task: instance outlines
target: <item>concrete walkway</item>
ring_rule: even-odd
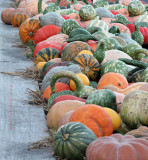
[[[43,149],[39,150],[33,150],[29,151],[28,148],[32,143],[42,139],[50,135],[44,131],[47,130],[45,118],[44,113],[42,108],[35,106],[30,105],[24,100],[28,100],[26,93],[26,89],[29,88],[33,90],[37,87],[37,84],[34,84],[32,80],[28,79],[24,79],[20,77],[7,75],[3,74],[0,74],[0,160],[48,160],[52,159],[50,148]],[[4,25],[0,19],[0,72],[13,72],[19,69],[24,69],[31,66],[34,63],[27,59],[25,55],[23,55],[25,48],[12,47],[19,38],[18,32],[18,28],[14,28],[10,25]],[[12,1],[8,0],[0,0],[0,14],[4,8],[10,7]]]

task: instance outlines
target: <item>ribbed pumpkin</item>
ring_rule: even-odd
[[[75,58],[73,62],[74,63],[79,65],[83,74],[84,74],[91,80],[98,80],[100,68],[100,65],[96,58],[91,55],[86,54],[82,54],[78,53],[81,54],[76,57]]]
[[[57,82],[55,85],[55,93],[66,90],[70,90],[70,87],[66,84],[61,82]],[[51,93],[51,89],[50,84],[44,91],[43,96],[43,100],[42,98],[43,102],[45,99],[49,99],[50,96],[52,92]]]
[[[44,66],[46,63],[47,62],[39,62],[36,66],[36,70],[42,70]]]
[[[14,13],[12,16],[11,23],[14,27],[18,27],[28,18],[27,14],[23,13]]]
[[[86,149],[89,144],[97,138],[95,134],[87,127],[81,123],[75,122],[71,122],[59,128],[59,129],[56,134],[54,138],[54,147],[55,155],[56,155],[62,158],[60,159],[64,159],[79,160],[83,160],[85,155]]]
[[[50,128],[58,129],[59,128],[58,124],[59,126],[59,122],[63,115],[67,112],[72,111],[70,110],[75,110],[80,107],[84,105],[86,103],[75,100],[64,100],[66,101],[61,101],[52,106],[52,107],[49,111],[47,115],[47,126]]]
[[[11,16],[14,14],[15,10],[14,8],[8,8],[4,9],[1,13],[1,20],[6,24],[11,24]]]
[[[87,50],[83,50],[81,51],[80,51],[78,55],[85,54],[87,54],[93,56],[93,53],[91,51]]]
[[[121,123],[121,119],[118,113],[113,110],[109,108],[104,107],[104,109],[109,115],[112,121],[113,125],[113,131],[115,131],[120,127]]]
[[[44,40],[45,40],[50,37],[59,33],[60,33],[61,29],[61,27],[54,25],[47,25],[38,30],[35,36],[34,37],[34,43],[36,44]]]
[[[61,57],[60,56],[60,53],[57,49],[53,48],[49,47],[51,48],[45,48],[39,51],[36,55],[34,59],[34,63],[38,64],[40,62],[47,62],[52,59],[57,58]]]
[[[97,89],[103,89],[103,87],[109,85],[113,85],[119,88],[123,89],[127,87],[128,87],[128,82],[126,78],[122,75],[118,73],[110,72],[105,74],[101,77],[101,78],[98,83],[98,85]]]
[[[85,74],[79,73],[75,74],[78,76],[84,85],[88,85],[88,87],[90,83],[88,78]],[[70,80],[70,87],[72,91],[75,91],[76,89],[76,85],[73,80]]]
[[[36,54],[41,50],[45,48],[50,48],[51,47],[57,49],[59,52],[61,49],[62,45],[59,43],[57,43],[53,41],[47,42],[48,41],[43,41],[39,43],[35,46],[34,53],[34,58]]]
[[[86,100],[72,95],[62,95],[58,97],[54,99],[54,100],[50,106],[50,108],[55,104],[61,101],[70,100],[77,100],[83,102],[87,101]]]
[[[75,111],[71,116],[70,118],[70,122],[79,122],[85,125],[89,128],[95,133],[97,137],[108,136],[110,136],[113,132],[113,128],[112,121],[110,117],[105,110],[101,107],[97,105],[91,104],[86,105],[82,106],[76,110]]]
[[[88,50],[92,52],[93,54],[93,50],[92,49],[87,43],[79,41],[76,41],[72,42],[66,45],[62,51],[61,56],[62,61],[73,61],[75,57],[79,54],[80,51],[84,50]]]
[[[19,28],[19,34],[21,39],[24,44],[28,43],[30,40],[33,40],[33,38],[36,32],[41,28],[40,21],[38,19],[32,18],[30,18],[28,19],[21,24]]]
[[[148,141],[147,141],[143,139],[139,139],[129,135],[124,136],[120,134],[112,134],[114,135],[99,138],[92,142],[88,147],[86,151],[86,156],[87,160],[108,160],[106,159],[113,160],[139,160],[139,159],[143,160],[147,160],[148,158]]]

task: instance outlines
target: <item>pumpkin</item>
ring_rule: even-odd
[[[83,4],[78,3],[78,1],[77,0],[73,0],[73,2],[70,6],[70,8],[71,8],[75,10],[80,11],[81,7],[85,5],[85,3]]]
[[[147,126],[148,124],[148,92],[140,90],[138,90],[136,91],[130,92],[130,93],[126,95],[123,101],[121,111],[121,116],[122,120],[125,124],[131,128],[136,129],[140,124],[145,125]]]
[[[38,1],[36,0],[28,0],[24,1],[26,2],[25,6],[27,7],[25,7],[27,12],[30,17],[34,16],[38,14],[39,14],[38,11]],[[44,10],[47,6],[48,5],[44,2],[42,2],[42,8],[43,12]]]
[[[62,117],[59,122],[59,127],[60,127],[67,124],[68,122],[69,124],[69,120],[72,114],[75,110],[71,110],[73,111],[66,112]]]
[[[39,62],[36,66],[36,70],[42,70],[44,66],[46,63],[47,62]]]
[[[126,135],[131,135],[137,138],[143,138],[148,141],[148,127],[144,126],[140,126],[139,128],[132,130],[126,133]]]
[[[72,19],[80,21],[81,19],[79,15],[80,14],[74,13],[72,13],[67,16],[70,16]]]
[[[59,26],[53,25],[47,25],[43,27],[37,31],[34,37],[34,43],[36,44],[42,41],[47,39],[48,38],[52,36],[60,33],[61,29]]]
[[[91,143],[88,147],[86,151],[86,156],[87,160],[108,160],[106,159],[113,160],[124,160],[122,159],[131,160],[136,160],[140,159],[143,160],[147,160],[148,158],[148,143],[147,141],[143,139],[139,139],[129,135],[126,135],[124,136],[120,134],[113,134],[113,135],[106,137],[102,137],[97,139]]]
[[[61,58],[53,58],[55,59],[51,59],[50,62],[61,63],[62,63]]]
[[[38,19],[32,18],[30,18],[26,20],[20,25],[19,30],[19,35],[21,39],[24,44],[28,43],[30,40],[33,40],[33,38],[36,32],[41,28],[40,21]]]
[[[128,82],[126,78],[122,75],[118,73],[110,72],[105,74],[101,77],[101,78],[98,83],[98,85],[97,89],[103,89],[104,86],[111,85],[115,86],[119,88],[123,89],[127,87],[128,87]]]
[[[11,23],[14,27],[19,27],[27,18],[28,20],[28,16],[26,14],[22,13],[14,13],[12,16]]]
[[[76,59],[73,60],[73,63],[78,64],[80,66],[82,73],[86,75],[90,80],[98,80],[100,68],[100,65],[96,58],[91,55],[85,54],[80,54],[82,51],[81,51],[78,56],[74,58]]]
[[[120,127],[121,123],[121,119],[118,113],[111,109],[106,107],[104,107],[104,109],[109,115],[112,121],[113,127],[113,131],[115,131]]]
[[[125,8],[120,8],[122,9],[119,9],[116,11],[123,15],[129,17],[129,11]]]
[[[59,122],[63,115],[67,112],[72,111],[70,110],[75,110],[80,107],[84,105],[86,103],[75,100],[64,100],[66,101],[61,101],[52,106],[52,107],[49,111],[47,115],[47,126],[50,128],[58,129],[59,128],[58,124],[59,126]]]
[[[70,43],[66,45],[62,51],[61,56],[62,61],[73,61],[75,57],[79,54],[80,51],[84,50],[88,50],[92,52],[93,54],[93,50],[92,49],[87,43],[79,41],[73,41],[75,42],[70,42]]]
[[[1,20],[6,24],[11,24],[11,16],[14,14],[15,10],[14,8],[8,8],[4,9],[1,13]]]
[[[105,110],[101,107],[97,105],[92,104],[88,104],[88,105],[81,106],[80,108],[76,109],[74,113],[72,114],[70,118],[70,122],[79,122],[85,125],[89,128],[95,133],[97,137],[108,136],[110,136],[111,135],[113,131],[113,127],[112,122],[110,117]]]
[[[61,101],[70,100],[77,100],[83,102],[87,101],[86,100],[72,95],[62,95],[60,96],[56,98],[55,98],[50,106],[50,108],[55,104]]]
[[[41,41],[43,42],[39,42],[35,47],[34,52],[34,58],[36,54],[41,50],[45,48],[51,48],[49,47],[57,49],[59,52],[61,49],[62,45],[59,43],[52,41],[46,42],[48,41]]]
[[[96,42],[93,40],[88,40],[88,42],[86,42],[93,50],[95,53],[97,46],[97,42]]]
[[[74,64],[75,65],[71,65],[67,67],[68,66],[58,66],[53,68],[49,71],[48,72],[44,77],[42,83],[42,90],[44,91],[47,86],[50,85],[50,81],[51,79],[54,75],[56,73],[60,71],[70,70],[71,71],[75,73],[81,73],[80,67],[79,66]],[[70,82],[70,79],[66,78],[62,79],[64,78],[57,80],[59,81],[63,80],[61,81],[67,84],[71,83]]]
[[[59,128],[59,129],[56,134],[54,138],[54,148],[55,154],[63,159],[79,160],[83,160],[85,155],[86,149],[89,144],[96,139],[96,135],[87,127],[81,123],[75,122],[71,122]]]
[[[93,53],[91,51],[87,50],[83,50],[79,52],[78,55],[85,54],[93,56]]]
[[[98,105],[102,107],[107,107],[112,109],[116,111],[117,111],[116,97],[115,93],[107,89],[99,89],[101,90],[92,91],[94,92],[90,93],[85,103],[88,104],[94,104]]]
[[[52,59],[57,58],[61,57],[60,56],[60,52],[59,51],[55,49],[50,47],[51,48],[45,48],[39,51],[36,55],[34,59],[34,63],[38,64],[40,62],[47,62]]]
[[[84,85],[88,85],[88,87],[90,83],[88,78],[85,74],[79,73],[75,74],[78,76]],[[76,89],[76,85],[73,80],[70,80],[70,87],[72,91],[75,91]]]
[[[112,85],[104,86],[105,89],[109,89],[113,91],[121,93],[125,95],[126,95],[131,92],[134,91],[139,90],[140,86],[141,88],[142,86],[148,84],[145,82],[138,82],[134,83],[130,85],[124,89],[121,89],[116,87]]]
[[[55,85],[55,93],[66,90],[70,90],[70,87],[66,84],[61,82],[57,82]],[[48,99],[49,99],[49,98],[51,94],[51,89],[50,84],[44,91],[42,100],[43,100],[44,103],[45,98]]]
[[[139,88],[139,90],[143,90],[148,92],[148,83],[144,85]]]

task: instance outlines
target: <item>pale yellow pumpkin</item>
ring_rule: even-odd
[[[76,100],[64,100],[66,101],[61,101],[52,106],[52,107],[49,111],[47,115],[47,126],[50,128],[58,129],[59,127],[59,122],[63,115],[68,112],[72,110],[75,110],[80,107],[84,105],[86,103]]]
[[[116,112],[112,109],[104,107],[104,110],[107,112],[111,119],[113,124],[113,131],[115,131],[120,127],[121,123],[121,119],[118,113]]]

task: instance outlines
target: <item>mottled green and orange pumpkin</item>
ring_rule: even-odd
[[[19,34],[21,39],[24,44],[28,43],[31,39],[32,41],[35,34],[41,27],[39,19],[35,18],[30,18],[26,20],[20,25],[19,30]]]
[[[14,27],[18,27],[28,18],[27,14],[23,13],[14,13],[12,16],[11,23]]]
[[[34,61],[37,65],[39,62],[47,62],[52,59],[57,58],[61,57],[60,56],[60,53],[57,49],[49,47],[50,48],[45,48],[39,51],[36,55],[34,59]]]
[[[76,57],[75,58],[73,62],[74,63],[79,65],[83,74],[84,74],[91,80],[98,80],[100,68],[100,65],[96,58],[91,55],[85,54],[81,54]]]

